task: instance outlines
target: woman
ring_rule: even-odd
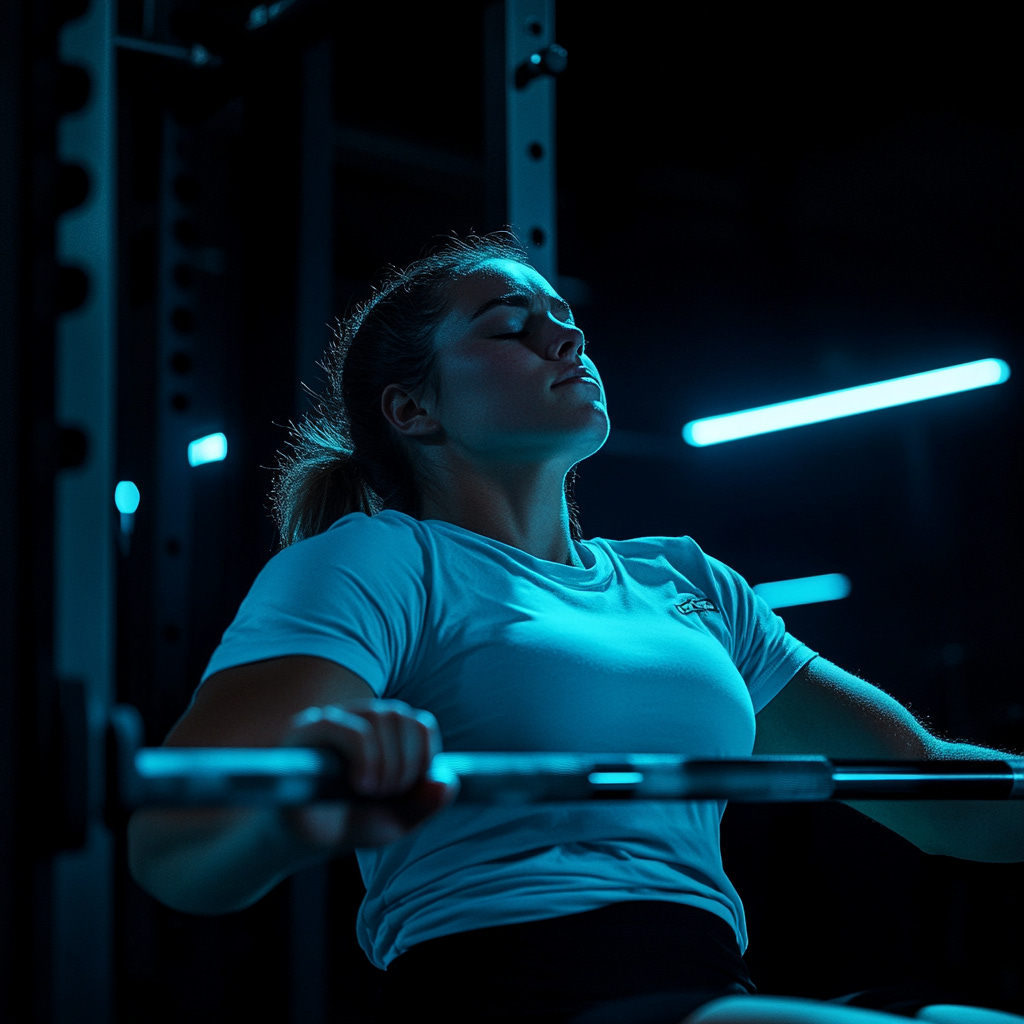
[[[754,990],[740,955],[745,941],[742,904],[721,868],[717,841],[723,803],[593,803],[521,808],[451,806],[458,785],[430,775],[431,756],[441,748],[472,750],[676,751],[707,757],[799,752],[863,758],[992,757],[991,751],[938,741],[887,695],[828,663],[797,641],[739,577],[684,537],[582,542],[569,496],[573,467],[602,446],[610,428],[603,385],[567,304],[503,237],[452,242],[389,281],[344,325],[329,363],[329,389],[320,409],[297,429],[295,455],[283,464],[275,495],[284,548],[262,572],[211,662],[194,702],[166,741],[175,746],[327,746],[347,758],[357,792],[387,799],[370,807],[140,812],[131,823],[131,862],[136,878],[160,900],[185,911],[219,914],[249,905],[291,872],[355,847],[368,889],[358,922],[359,941],[376,965],[387,968],[381,1020],[400,1020],[427,1006],[444,1020],[677,1020],[704,1003],[708,1021],[792,1020],[793,1007],[746,998]],[[928,851],[991,860],[1024,859],[1024,814],[1005,806],[878,803],[859,808]]]

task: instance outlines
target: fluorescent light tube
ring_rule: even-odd
[[[844,598],[851,592],[851,583],[848,577],[839,573],[830,573],[821,575],[757,584],[753,588],[754,592],[768,603],[771,608],[779,608],[838,600]]]
[[[684,426],[682,436],[688,444],[700,447],[858,414],[1002,383],[1010,377],[1010,366],[1001,359],[989,358],[898,378],[693,421]]]

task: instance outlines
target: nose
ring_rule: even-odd
[[[543,329],[540,333],[542,344],[541,354],[546,358],[553,361],[560,361],[567,358],[574,352],[579,356],[583,353],[585,345],[585,338],[582,330],[578,327],[560,320],[549,312]]]

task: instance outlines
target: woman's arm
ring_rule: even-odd
[[[353,788],[366,795],[391,799],[372,805],[323,804],[292,809],[262,808],[139,810],[128,823],[129,861],[133,877],[158,900],[185,912],[214,914],[238,910],[254,902],[285,877],[306,866],[361,846],[379,845],[399,838],[452,799],[454,787],[427,778],[432,757],[440,748],[440,737],[433,716],[396,701],[376,700],[367,683],[352,672],[322,658],[288,657],[241,666],[212,675],[202,686],[192,706],[167,737],[164,745],[178,747],[245,747],[316,746],[334,749],[348,762]]]
[[[804,667],[758,715],[755,754],[818,754],[833,758],[911,760],[999,759],[1008,755],[989,748],[941,740],[929,733],[908,710],[882,691],[819,657]],[[858,801],[850,805],[904,837],[926,852],[982,861],[1001,862],[1024,861],[1024,802],[982,801]]]

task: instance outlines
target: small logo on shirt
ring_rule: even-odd
[[[676,610],[685,615],[704,612],[718,612],[717,608],[710,599],[693,597],[686,600],[679,604],[675,605]]]

